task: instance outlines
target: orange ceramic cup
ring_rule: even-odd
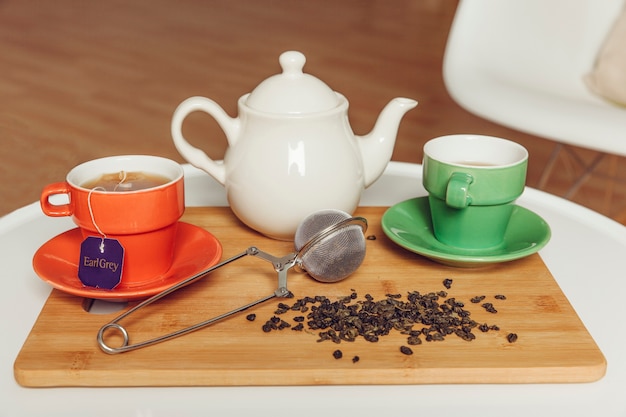
[[[178,222],[184,211],[184,187],[183,170],[180,164],[166,158],[144,155],[129,155],[102,158],[84,163],[75,167],[67,174],[66,181],[50,184],[42,191],[40,202],[44,214],[54,217],[70,216],[82,231],[83,239],[92,236],[101,236],[100,231],[109,238],[118,240],[124,249],[124,255],[121,285],[128,287],[141,286],[162,278],[172,264]],[[105,174],[121,171],[149,173],[166,177],[169,181],[162,185],[135,191],[116,192],[85,188],[83,185]],[[54,204],[51,200],[60,200],[55,195],[66,195],[70,202],[63,204]]]

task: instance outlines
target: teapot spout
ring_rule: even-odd
[[[366,188],[368,187],[381,176],[388,163],[391,159],[400,122],[406,112],[417,106],[418,102],[412,99],[406,98],[394,98],[385,107],[380,114],[371,132],[363,136],[357,137],[357,142],[362,158],[364,170],[364,184]]]

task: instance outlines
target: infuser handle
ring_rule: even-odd
[[[155,295],[120,315],[100,328],[97,335],[97,341],[101,349],[107,354],[117,354],[145,347],[169,340],[192,332],[201,329],[240,312],[276,297],[285,297],[289,294],[286,281],[287,270],[296,264],[296,254],[291,254],[281,258],[275,257],[252,246],[246,250],[187,279]],[[272,294],[223,314],[180,330],[138,343],[130,344],[130,337],[127,330],[119,322],[145,306],[153,303],[177,290],[190,284],[204,277],[219,268],[248,255],[256,256],[273,264],[274,268],[278,273],[279,279],[278,289]],[[121,346],[117,347],[110,346],[104,341],[106,330],[115,330],[121,334],[123,339]]]
[[[123,326],[116,322],[111,322],[103,326],[98,333],[98,343],[104,352],[110,354],[117,354],[145,347],[169,340],[195,331],[201,329],[240,312],[276,297],[275,293],[226,313],[177,331],[159,337],[135,344],[129,344],[130,339],[128,332]],[[124,341],[120,347],[112,347],[106,344],[104,340],[104,333],[109,329],[114,329],[121,333]]]

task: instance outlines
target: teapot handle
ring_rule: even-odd
[[[225,133],[229,146],[233,145],[237,137],[239,130],[239,119],[230,117],[217,103],[210,99],[203,97],[195,96],[185,100],[178,106],[174,112],[171,124],[171,132],[174,143],[180,154],[192,165],[205,171],[223,185],[225,184],[226,176],[226,171],[223,162],[213,160],[204,152],[188,143],[182,133],[182,125],[186,117],[191,113],[197,111],[202,111],[212,116],[218,123]]]

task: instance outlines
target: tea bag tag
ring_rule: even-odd
[[[86,286],[105,289],[113,289],[121,282],[124,254],[124,249],[118,240],[109,238],[90,236],[85,239],[81,244],[78,274],[80,281]]]
[[[87,201],[90,215],[93,225],[101,236],[100,237],[92,236],[87,237],[81,244],[78,273],[79,280],[86,286],[110,290],[115,288],[121,282],[124,256],[124,249],[120,242],[115,239],[107,238],[96,222],[91,203],[91,197],[93,192],[98,189],[104,189],[101,187],[95,187],[89,192]],[[125,181],[126,175],[124,171],[121,171],[120,184]]]

